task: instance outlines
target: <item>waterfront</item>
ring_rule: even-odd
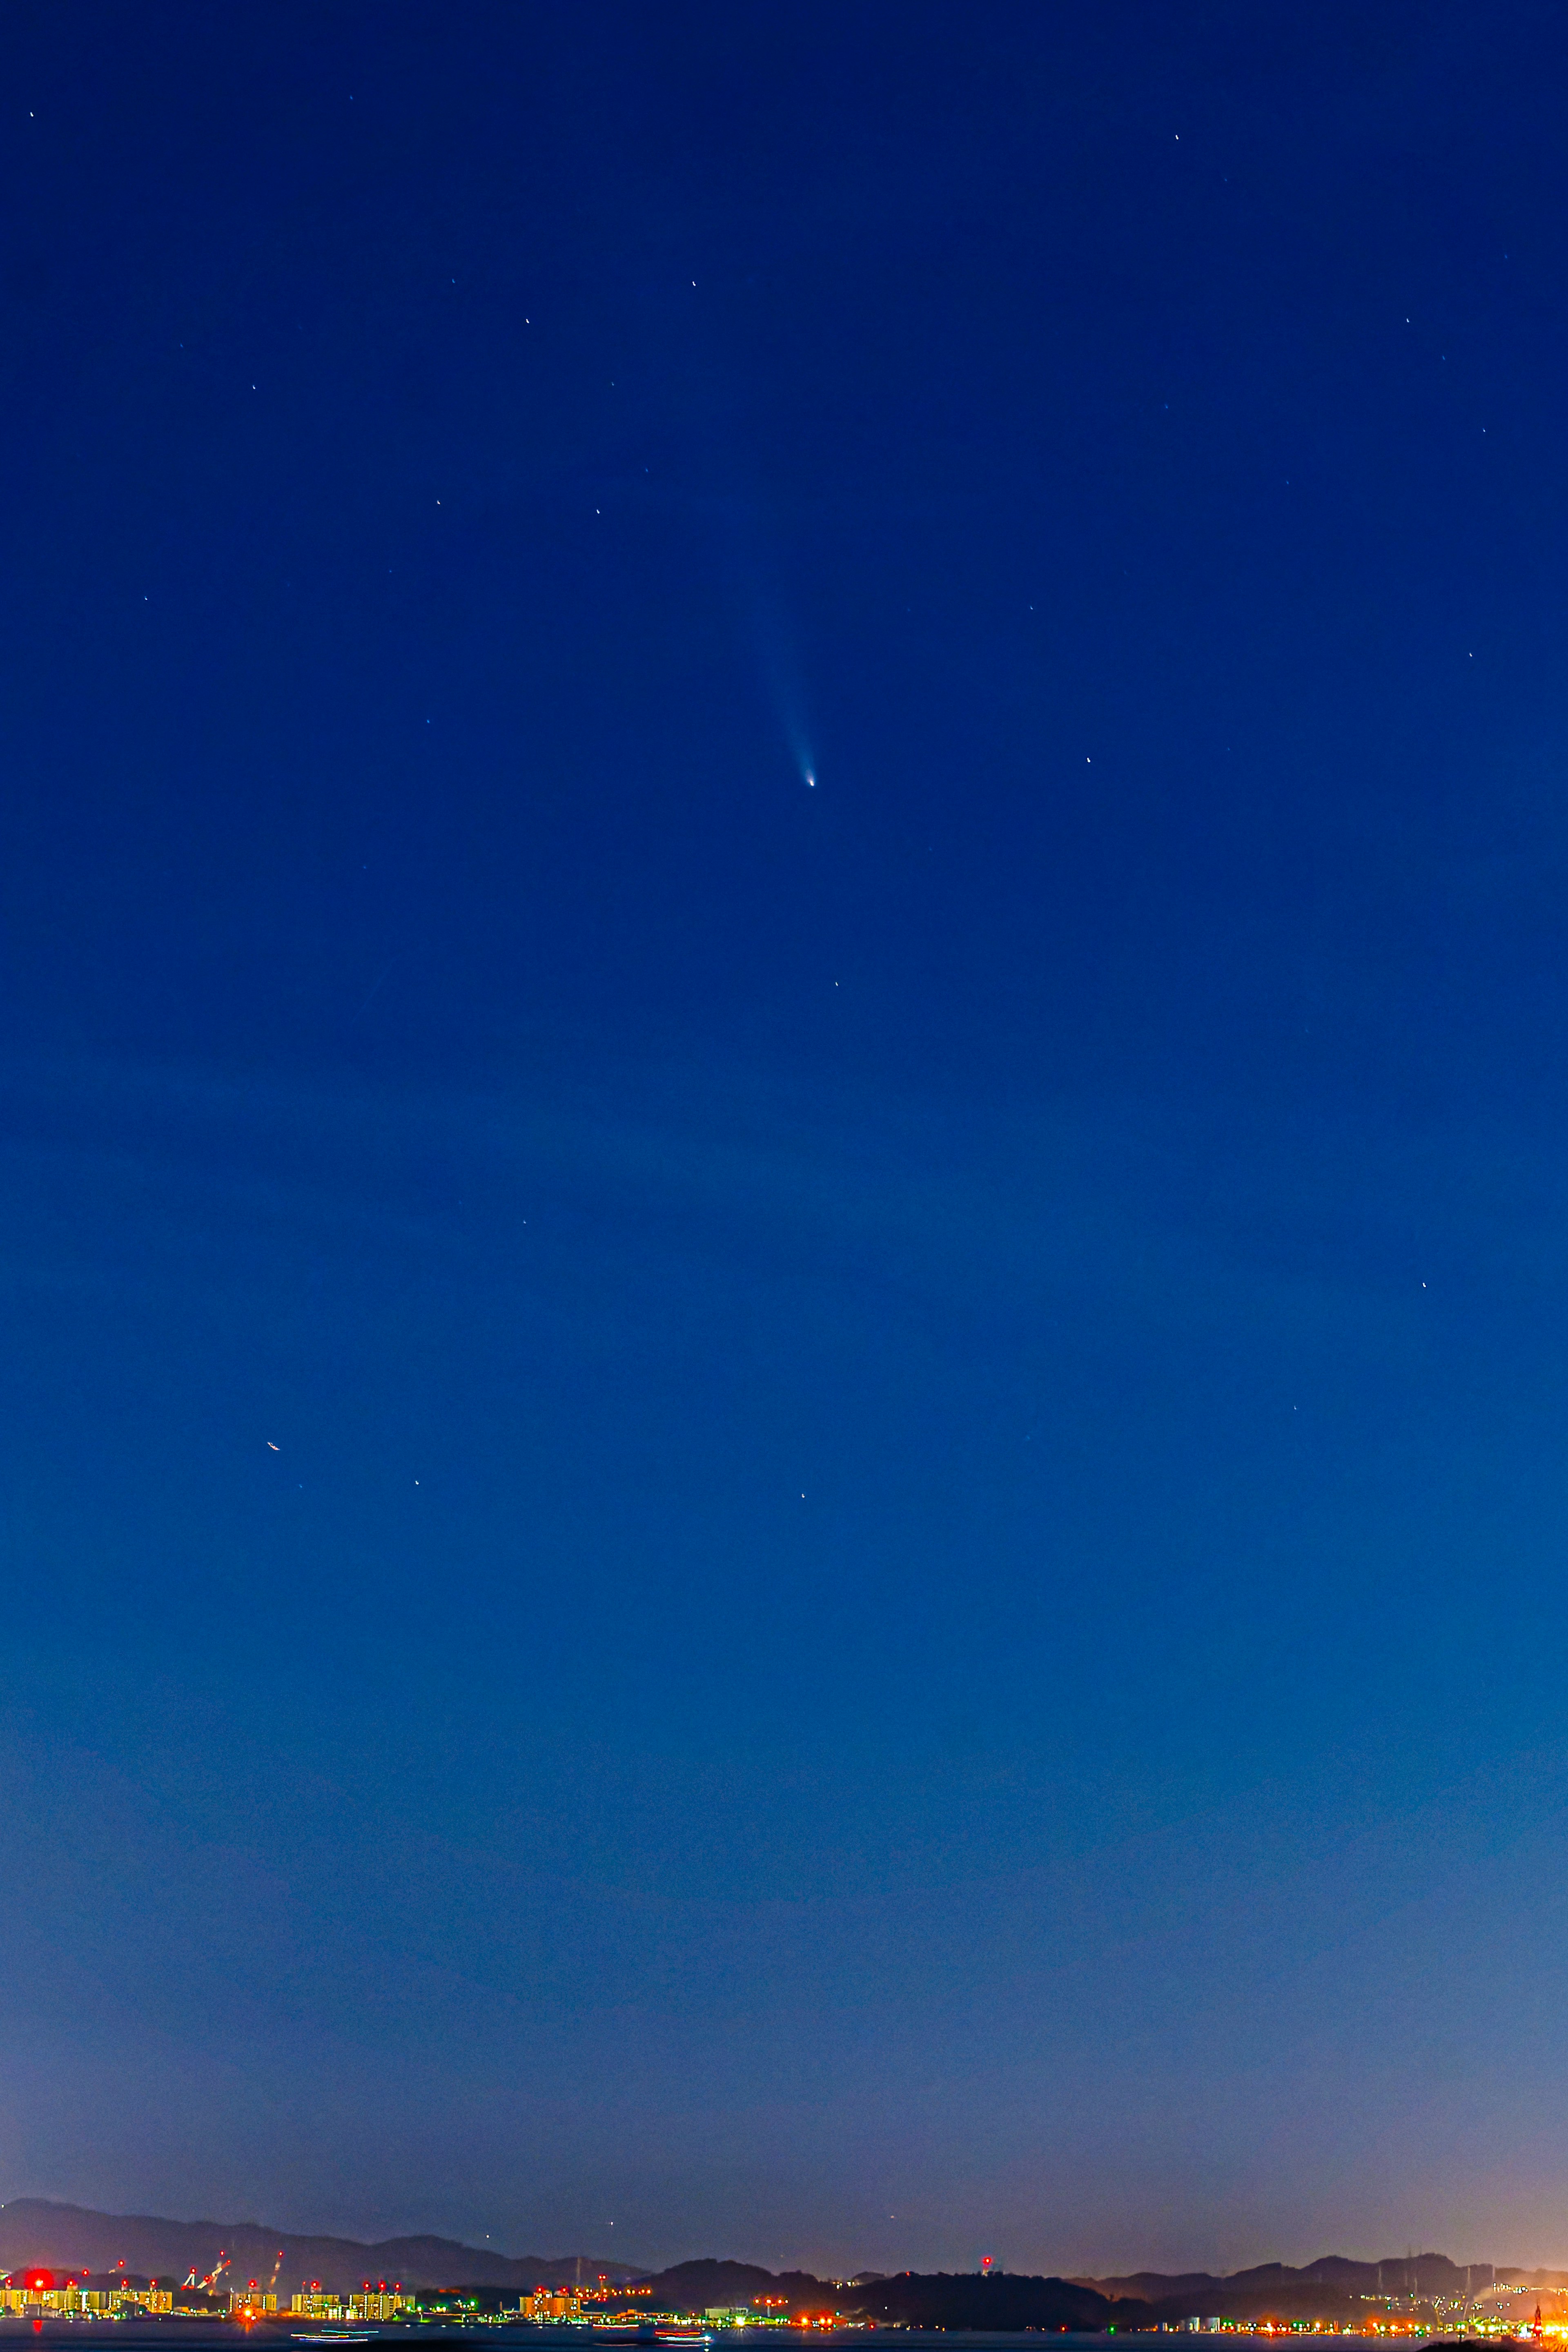
[[[283,2352],[283,2347],[375,2344],[392,2348],[467,2336],[484,2328],[503,2347],[583,2347],[585,2338],[613,2345],[708,2346],[724,2326],[673,2318],[632,2330],[581,2323],[549,2326],[520,2320],[516,2314],[322,2326],[302,2326],[294,2315],[207,2320],[164,2315],[133,2319],[89,2314],[44,2316],[8,2313],[0,2317],[0,2339],[26,2339],[44,2346],[80,2346],[84,2329],[132,2326],[141,2344],[164,2347],[175,2342],[187,2352],[235,2352],[236,2327]],[[1195,2332],[1271,2337],[1311,2336],[1326,2352],[1364,2352],[1369,2339],[1409,2338],[1428,2351],[1458,2342],[1501,2346],[1531,2344],[1532,2332],[1511,2336],[1492,2326],[1435,2328],[1406,2322],[1377,2321],[1353,2332],[1307,2323],[1273,2323],[1264,2320],[1196,2330],[1185,2324],[1166,2323],[1151,2329],[974,2331],[892,2328],[866,2323],[822,2326],[769,2326],[770,2337],[785,2346],[821,2347],[861,2344],[868,2332],[896,2333],[907,2346],[936,2347],[958,2338],[979,2352],[1035,2352],[1045,2334],[1074,2346],[1108,2347],[1133,2334],[1185,2335]]]

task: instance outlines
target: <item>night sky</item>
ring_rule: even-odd
[[[920,4],[9,5],[0,24],[0,872],[3,1685],[0,2193],[371,2234],[432,2227],[516,2252],[1102,2271],[1441,2247],[1459,2260],[1568,2261],[1564,1650],[1568,1638],[1568,180],[1561,14],[1542,7]]]

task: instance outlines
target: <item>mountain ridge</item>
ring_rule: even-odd
[[[1228,2274],[1197,2271],[1170,2274],[1145,2269],[1134,2273],[1095,2277],[1074,2273],[1074,2282],[1107,2292],[1165,2295],[1211,2287],[1220,2291],[1244,2292],[1274,2285],[1321,2284],[1365,2293],[1454,2293],[1472,2275],[1476,2284],[1489,2284],[1497,2273],[1490,2263],[1457,2264],[1444,2254],[1431,2252],[1365,2261],[1329,2254],[1300,2267],[1276,2263],[1253,2265]]]
[[[225,2252],[231,2261],[224,2280],[244,2286],[253,2276],[265,2285],[281,2252],[277,2292],[287,2296],[307,2281],[319,2280],[325,2289],[346,2293],[385,2279],[420,2287],[478,2284],[521,2290],[567,2284],[580,2272],[586,2282],[604,2275],[618,2285],[642,2274],[635,2265],[595,2256],[513,2257],[426,2232],[367,2242],[329,2234],[282,2231],[254,2221],[177,2221],[152,2215],[114,2215],[55,2200],[22,2198],[0,2206],[0,2269],[30,2264],[104,2273],[120,2266],[135,2274],[206,2275]]]
[[[415,2233],[371,2242],[331,2234],[282,2231],[255,2221],[180,2221],[152,2215],[115,2215],[49,2199],[19,2198],[0,2206],[0,2270],[35,2263],[59,2270],[204,2276],[226,2255],[225,2284],[267,2284],[276,2272],[277,2290],[284,2298],[310,2280],[340,2294],[384,2280],[423,2289],[468,2285],[518,2293],[575,2282],[646,2284],[665,2307],[691,2309],[777,2294],[797,2306],[827,2299],[886,2318],[927,2310],[939,2325],[982,2325],[1005,2304],[1043,2315],[1014,2324],[1059,2326],[1071,2309],[1087,2321],[1093,2303],[1102,2320],[1118,2304],[1124,2321],[1220,2314],[1348,2310],[1367,2294],[1455,2296],[1545,2273],[1457,2263],[1437,2252],[1367,2262],[1330,2254],[1301,2266],[1265,2263],[1228,2274],[1200,2271],[1043,2278],[1013,2273],[864,2274],[852,2291],[800,2269],[773,2273],[758,2264],[705,2256],[659,2269],[592,2255],[514,2256],[432,2233]]]

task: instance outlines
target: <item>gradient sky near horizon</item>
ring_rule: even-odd
[[[4,1673],[0,2194],[377,2235],[428,2227],[520,2252],[1100,2272],[1442,2248],[1459,2260],[1567,2262],[1563,1673],[1568,1532],[1568,204],[1561,20],[1546,8],[771,5],[16,5],[0,23],[0,600]]]

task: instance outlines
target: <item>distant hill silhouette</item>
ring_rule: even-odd
[[[1082,2278],[1078,2283],[1106,2292],[1155,2297],[1210,2288],[1240,2292],[1299,2284],[1326,2284],[1352,2293],[1453,2294],[1464,2292],[1468,2274],[1476,2287],[1491,2282],[1491,2265],[1459,2266],[1440,2253],[1426,2252],[1412,2256],[1390,2256],[1380,2262],[1362,2262],[1337,2256],[1323,2257],[1298,2268],[1278,2263],[1259,2265],[1228,2275],[1203,2272],[1170,2274],[1148,2271],[1116,2277]]]
[[[1100,2330],[1111,2323],[1126,2329],[1148,2325],[1149,2312],[1143,2300],[1128,2296],[1114,2301],[1095,2290],[1058,2277],[1004,2273],[904,2273],[849,2289],[841,2302],[876,2319],[925,2328],[988,2330]]]
[[[864,2277],[847,2288],[799,2271],[775,2274],[759,2266],[709,2258],[691,2261],[644,2276],[651,2306],[696,2314],[711,2306],[783,2298],[792,2311],[836,2309],[917,2326],[956,2328],[1098,2328],[1114,2315],[1119,2325],[1136,2326],[1145,2306],[1130,2297],[1116,2305],[1102,2294],[1061,2279],[1006,2275],[903,2273],[889,2277]]]
[[[51,2268],[112,2272],[120,2264],[137,2274],[206,2275],[225,2251],[232,2259],[224,2284],[267,2283],[281,2249],[277,2291],[287,2297],[308,2279],[342,2293],[384,2279],[426,2288],[467,2284],[525,2291],[538,2284],[565,2284],[576,2276],[578,2262],[588,2283],[602,2273],[618,2284],[638,2275],[633,2266],[599,2257],[512,2257],[428,2234],[372,2242],[284,2232],[254,2222],[181,2221],[149,2216],[116,2216],[48,2200],[21,2198],[0,2207],[0,2268],[10,2270],[35,2263]]]
[[[638,2284],[650,2286],[650,2307],[699,2313],[711,2305],[745,2304],[772,2297],[788,2299],[793,2308],[823,2308],[841,2299],[833,2287],[807,2273],[790,2272],[776,2274],[758,2265],[715,2258],[696,2258],[658,2272],[639,2273]]]
[[[1203,2272],[1170,2274],[1148,2271],[1110,2277],[1081,2277],[1073,2283],[1112,2297],[1134,2296],[1148,2305],[1153,2318],[1164,2322],[1207,2315],[1239,2319],[1264,2317],[1364,2319],[1367,2295],[1455,2296],[1490,2287],[1495,2273],[1490,2264],[1458,2265],[1441,2253],[1427,2252],[1415,2256],[1391,2256],[1377,2263],[1331,2255],[1300,2267],[1270,2263],[1223,2276]]]
[[[180,2221],[151,2216],[116,2216],[50,2200],[20,2198],[0,2208],[0,2270],[29,2266],[149,2276],[205,2275],[228,2253],[225,2284],[269,2281],[277,2263],[277,2292],[286,2297],[308,2279],[341,2293],[383,2279],[424,2289],[462,2285],[511,2294],[581,2279],[649,2284],[649,2305],[685,2311],[779,2298],[794,2310],[837,2308],[887,2321],[952,2329],[1129,2329],[1192,2316],[1364,2318],[1367,2294],[1453,2295],[1483,2291],[1498,2277],[1555,2284],[1558,2273],[1494,2273],[1490,2265],[1458,2266],[1438,2252],[1363,2263],[1332,2255],[1298,2268],[1273,2263],[1229,2274],[1142,2273],[1068,2279],[1009,2273],[900,2273],[841,2287],[804,2272],[772,2273],[758,2265],[710,2257],[650,2272],[597,2256],[512,2256],[429,2234],[371,2242],[278,2231],[255,2222]]]

